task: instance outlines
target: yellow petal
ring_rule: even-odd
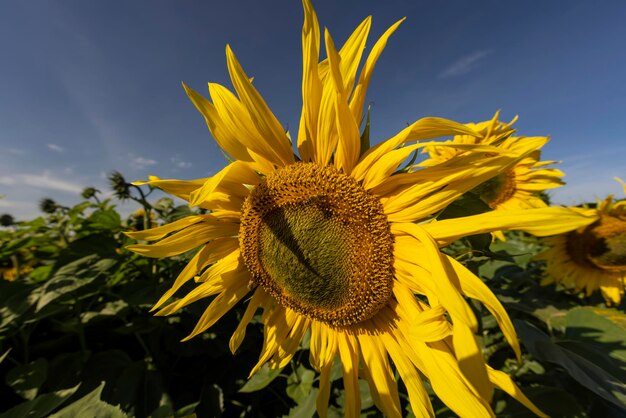
[[[212,301],[200,318],[196,326],[190,335],[180,341],[186,341],[203,332],[209,328],[238,303],[249,291],[246,281],[241,281],[238,285],[227,288]]]
[[[182,298],[160,309],[156,314],[158,316],[164,316],[169,315],[194,302],[221,292],[226,288],[237,285],[240,281],[248,281],[250,276],[240,260],[240,255],[239,251],[235,251],[213,265],[202,274],[202,279],[201,284],[197,286]]]
[[[248,77],[243,70],[231,49],[228,45],[226,50],[228,70],[234,87],[257,129],[275,151],[283,165],[292,164],[294,161],[294,157],[290,142],[286,135],[285,131],[271,111]],[[279,164],[279,161],[273,161],[274,163]]]
[[[483,303],[495,318],[506,339],[515,353],[518,360],[521,360],[521,352],[516,332],[514,327],[509,317],[501,303],[489,288],[477,277],[463,265],[450,257],[447,258],[459,277],[460,286],[462,291],[465,295],[478,300]]]
[[[257,287],[247,306],[245,311],[236,329],[229,340],[229,347],[233,355],[236,352],[243,340],[245,336],[247,326],[254,316],[259,307],[269,298],[268,296],[262,287]]]
[[[258,162],[263,166],[270,167],[274,164],[277,165],[282,165],[280,157],[271,143],[258,131],[244,105],[226,88],[218,84],[213,83],[209,83],[209,92],[214,102],[215,108],[221,119],[221,129],[241,143],[248,151],[252,159]]]
[[[377,40],[368,57],[361,72],[358,83],[352,95],[350,103],[350,108],[355,121],[360,122],[362,118],[363,107],[365,102],[366,94],[371,77],[377,61],[379,57],[384,49],[389,38],[397,28],[405,19],[405,17],[394,24]]]
[[[512,380],[510,376],[503,372],[495,370],[488,366],[489,379],[499,388],[521,403],[539,417],[548,418],[548,415],[545,414],[534,405],[523,393]]]
[[[453,284],[451,280],[458,281],[455,272],[447,268],[444,256],[438,249],[433,239],[420,225],[407,223],[391,223],[391,230],[394,235],[408,235],[413,237],[422,244],[423,256],[419,263],[427,264],[432,275],[433,280],[438,290],[437,294],[442,304],[449,312],[461,321],[473,331],[477,330],[477,324],[475,316],[469,306],[462,297],[459,291]],[[417,249],[421,249],[418,245]]]
[[[183,83],[183,86],[188,96],[192,102],[204,117],[208,127],[212,135],[218,144],[225,152],[236,160],[245,161],[252,161],[252,158],[247,148],[241,142],[239,137],[229,129],[228,121],[223,121],[214,105],[198,93]]]
[[[359,416],[361,408],[360,391],[358,380],[358,370],[359,358],[357,348],[357,342],[355,337],[344,332],[337,332],[338,347],[343,371],[343,380],[345,393],[344,400],[344,413],[346,417],[355,417]]]
[[[151,311],[158,309],[164,303],[184,284],[190,280],[208,265],[227,256],[231,253],[238,249],[239,244],[237,238],[221,238],[210,242],[203,247],[187,264],[178,276],[170,289],[163,294],[159,300],[153,307]]]
[[[453,342],[455,355],[459,363],[460,368],[468,380],[472,383],[473,387],[477,390],[481,397],[491,403],[494,388],[488,377],[484,358],[475,336],[470,329],[462,324],[456,324],[453,328]]]
[[[152,241],[161,239],[171,232],[175,232],[202,221],[210,219],[216,220],[215,216],[207,215],[192,215],[162,226],[140,231],[128,232],[124,232],[125,235],[131,238],[138,240]]]
[[[330,395],[331,383],[330,378],[330,374],[333,364],[331,361],[320,370],[319,385],[319,391],[316,400],[316,409],[318,414],[320,418],[327,418],[327,414]]]
[[[570,231],[595,222],[598,218],[594,212],[574,210],[569,208],[551,207],[546,208],[515,210],[507,210],[487,212],[482,214],[432,222],[421,226],[438,242],[439,246],[444,246],[464,236],[472,235],[501,230],[515,230],[524,231],[537,236],[543,236],[554,235]]]
[[[336,332],[325,324],[321,322],[313,320],[311,324],[310,357],[310,363],[312,367],[319,371],[334,361],[337,349],[337,345]]]
[[[193,180],[179,180],[171,179],[163,180],[156,176],[149,176],[149,181],[138,181],[131,183],[138,186],[141,185],[151,185],[159,188],[167,193],[178,197],[189,202],[190,193],[201,187],[209,178],[204,178]]]
[[[223,221],[210,221],[206,220],[200,223],[192,225],[156,243],[150,244],[135,244],[125,247],[129,250],[148,257],[158,258],[169,257],[183,253],[215,239],[225,237],[234,236],[238,233],[239,225],[234,223]]]
[[[381,336],[386,349],[396,367],[401,378],[407,389],[409,400],[413,414],[417,417],[434,417],[435,415],[428,394],[423,386],[421,377],[416,369],[402,349],[391,335],[384,333]]]
[[[317,129],[319,110],[322,92],[322,86],[318,70],[318,65],[320,45],[320,32],[317,17],[313,8],[309,0],[303,0],[304,14],[305,16],[302,31],[302,48],[303,60],[302,89],[303,105],[302,112],[298,134],[298,148],[302,161],[307,162],[313,161],[314,156],[313,143],[314,138],[317,138]]]
[[[378,335],[371,336],[365,333],[358,334],[359,345],[361,349],[363,363],[367,372],[370,391],[375,399],[377,400],[376,405],[387,417],[401,417],[400,404],[397,385],[387,358],[387,354],[385,349],[382,345]]]
[[[334,49],[334,45],[327,30],[325,33],[328,53],[329,57],[330,72],[335,91],[334,98],[335,127],[338,139],[334,162],[336,167],[348,176],[358,160],[360,151],[360,135],[357,124],[352,115],[348,106],[348,94],[340,67],[339,57],[337,53]],[[343,65],[343,58],[341,62]]]
[[[235,161],[227,166],[218,173],[205,182],[203,186],[190,194],[190,204],[193,206],[198,205],[211,198],[212,193],[223,183],[227,181],[235,182],[241,184],[256,185],[260,180],[258,176],[251,166],[247,163],[239,161]]]
[[[451,135],[462,134],[477,136],[478,134],[470,128],[466,126],[456,122],[440,118],[428,117],[419,120],[403,130],[393,137],[369,149],[363,156],[353,171],[352,176],[358,180],[362,180],[365,176],[369,168],[380,158],[397,147],[405,143],[417,140],[422,140]]]

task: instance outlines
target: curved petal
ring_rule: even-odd
[[[387,358],[387,353],[377,334],[373,336],[366,333],[361,333],[357,336],[362,355],[363,364],[368,376],[368,382],[370,391],[375,399],[377,407],[384,413],[386,417],[401,417],[400,403],[397,385]]]
[[[158,309],[164,303],[184,284],[190,280],[200,272],[204,268],[210,264],[227,256],[239,248],[239,244],[237,238],[221,238],[212,241],[205,245],[188,263],[178,276],[169,290],[165,292],[153,307],[151,311]]]
[[[283,166],[294,163],[294,156],[290,142],[284,130],[248,77],[243,70],[230,47],[227,45],[226,50],[228,70],[234,87],[237,92],[240,99],[246,108],[253,122],[260,133],[272,147]]]
[[[218,173],[209,179],[199,188],[190,193],[190,205],[194,206],[202,203],[212,198],[212,194],[217,190],[219,186],[229,182],[235,183],[239,185],[256,185],[261,180],[249,163],[239,161],[235,161],[227,166]],[[230,186],[227,191],[230,191]]]
[[[437,242],[439,246],[444,246],[464,236],[479,234],[501,230],[513,230],[524,231],[537,236],[543,236],[554,235],[570,231],[595,222],[598,218],[597,214],[593,211],[574,210],[570,208],[551,207],[545,208],[492,211],[476,215],[430,222],[421,225]]]
[[[359,359],[357,346],[357,342],[355,337],[345,332],[337,332],[338,348],[340,356],[343,373],[343,378],[345,393],[345,397],[344,412],[346,417],[354,417],[359,416],[361,408],[360,390],[358,382],[358,369]]]
[[[183,253],[215,239],[237,235],[239,229],[239,225],[234,223],[221,221],[214,221],[210,222],[206,220],[200,223],[192,225],[156,243],[150,244],[138,244],[128,245],[126,248],[131,251],[149,257],[158,258],[169,257]]]
[[[406,18],[403,18],[394,24],[379,38],[370,52],[361,72],[357,86],[354,90],[349,105],[354,119],[358,124],[362,119],[362,115],[368,86],[377,61],[385,47],[389,38]]]
[[[236,352],[243,340],[245,336],[247,326],[252,319],[259,307],[265,303],[270,298],[262,287],[257,287],[245,310],[244,314],[241,319],[229,342],[229,347],[233,355]]]

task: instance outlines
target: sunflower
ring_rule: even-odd
[[[590,216],[594,216],[596,221],[589,225],[555,236],[543,239],[549,248],[535,258],[546,261],[546,277],[542,280],[542,284],[560,283],[567,287],[579,291],[584,290],[587,296],[599,289],[608,304],[620,304],[624,291],[624,282],[626,278],[626,201],[615,202],[611,195],[595,208],[587,210]]]
[[[527,148],[531,143],[535,150],[512,166],[472,190],[478,196],[493,209],[498,210],[502,209],[535,208],[548,207],[541,195],[546,190],[564,185],[561,177],[565,174],[556,168],[545,168],[556,161],[540,161],[541,148],[550,139],[546,137],[517,137],[512,135],[515,131],[512,127],[517,117],[507,124],[498,120],[499,112],[491,120],[467,125],[479,133],[479,136],[465,135],[457,135],[448,143],[471,144],[487,144],[495,146],[501,149],[514,151]],[[464,151],[458,148],[437,146],[428,146],[423,151],[429,154],[430,158],[421,164],[425,166],[431,166],[453,158]]]
[[[480,279],[439,249],[462,236],[504,229],[518,229],[541,235],[553,234],[593,222],[583,214],[565,208],[501,211],[435,222],[427,220],[465,193],[516,164],[534,150],[512,152],[487,145],[451,144],[469,152],[435,166],[406,171],[398,168],[414,150],[431,143],[415,141],[455,135],[481,136],[474,128],[441,118],[422,118],[394,136],[370,148],[361,138],[359,128],[367,89],[373,69],[390,36],[403,20],[396,22],[376,42],[356,78],[372,19],[365,19],[338,51],[328,31],[323,36],[327,58],[319,62],[320,30],[312,4],[304,0],[302,111],[295,155],[290,140],[228,46],[226,52],[228,70],[237,96],[221,85],[209,83],[210,101],[186,86],[187,94],[206,120],[211,134],[233,161],[212,177],[193,180],[164,180],[152,176],[147,183],[211,212],[193,215],[153,229],[128,233],[130,237],[155,243],[131,245],[127,248],[150,257],[171,257],[199,248],[169,289],[156,304],[157,315],[169,315],[197,300],[212,298],[187,340],[207,330],[238,303],[248,304],[229,344],[234,354],[244,338],[248,324],[260,309],[265,342],[251,376],[267,362],[271,368],[284,368],[296,353],[305,334],[310,332],[310,364],[320,373],[317,412],[326,417],[331,387],[330,372],[336,356],[342,364],[346,417],[360,415],[359,375],[367,380],[377,407],[388,417],[402,416],[394,368],[406,386],[412,411],[419,416],[435,415],[422,379],[427,379],[439,398],[458,414],[467,417],[494,416],[490,402],[495,387],[500,388],[541,416],[541,412],[526,398],[507,374],[487,366],[476,337],[477,321],[465,297],[478,299],[492,312],[518,359],[521,351],[512,323],[498,300]],[[187,294],[166,304],[185,283],[194,278],[198,285]]]

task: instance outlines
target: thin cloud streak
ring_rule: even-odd
[[[460,76],[465,74],[478,67],[478,62],[491,53],[493,51],[487,50],[480,50],[468,55],[462,57],[451,65],[442,71],[438,76],[439,79],[443,79]]]
[[[59,153],[63,153],[65,149],[60,146],[59,145],[50,143],[51,144],[47,144],[47,147],[51,150]]]
[[[83,190],[84,186],[74,183],[52,177],[49,174],[45,173],[43,175],[25,174],[20,174],[12,176],[5,176],[0,179],[0,184],[11,186],[28,186],[42,189],[59,191],[78,194]]]

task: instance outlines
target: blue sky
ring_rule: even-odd
[[[224,49],[228,42],[281,122],[295,131],[301,106],[301,4],[298,0],[166,1],[37,1],[0,3],[0,191],[0,213],[9,212],[22,219],[37,215],[37,201],[46,196],[66,205],[78,202],[80,189],[91,185],[108,192],[106,174],[117,169],[132,181],[154,174],[164,178],[195,178],[211,175],[225,164],[201,117],[183,93],[181,81],[204,93],[208,81],[229,85]],[[488,120],[500,108],[504,120],[520,115],[516,126],[520,135],[550,135],[551,141],[544,149],[543,159],[561,160],[568,184],[552,193],[557,203],[574,204],[622,192],[612,176],[626,177],[623,161],[626,154],[626,2],[617,0],[598,3],[586,1],[470,1],[347,0],[314,2],[321,25],[328,27],[336,43],[341,44],[362,19],[371,14],[374,18],[368,46],[391,24],[405,15],[407,19],[393,36],[376,69],[367,98],[372,104],[372,141],[382,140],[423,116],[440,116],[464,122]]]

